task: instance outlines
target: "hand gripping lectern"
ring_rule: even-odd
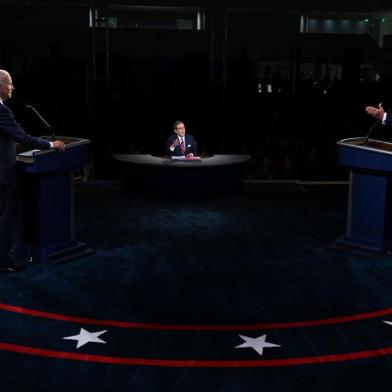
[[[59,262],[83,256],[93,252],[85,244],[75,240],[74,233],[73,174],[75,169],[82,168],[88,164],[88,140],[71,137],[58,137],[57,140],[63,141],[66,149],[62,152],[52,149],[43,151],[39,150],[31,150],[27,151],[25,146],[17,145],[17,160],[20,192],[22,208],[23,229],[22,242],[22,253],[33,260],[46,263]]]
[[[391,250],[392,230],[392,196],[391,192],[392,168],[392,143],[371,139],[361,138],[343,139],[337,143],[338,151],[338,164],[348,167],[350,171],[350,177],[347,222],[346,233],[333,243],[331,247],[369,256],[378,256]]]

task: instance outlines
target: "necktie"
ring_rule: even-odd
[[[184,140],[182,137],[180,140],[180,147],[183,155],[185,155],[185,147]]]

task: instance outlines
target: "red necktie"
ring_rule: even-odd
[[[183,138],[181,138],[180,145],[181,150],[183,155],[185,155],[185,147]]]

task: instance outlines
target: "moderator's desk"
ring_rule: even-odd
[[[338,151],[338,164],[348,167],[350,171],[350,181],[346,233],[335,241],[332,245],[333,247],[365,255],[377,256],[391,249],[392,229],[392,202],[391,198],[392,158],[392,143],[371,139],[365,145],[365,138],[361,137],[341,140],[337,143]]]
[[[23,232],[23,246],[22,253],[36,261],[45,262],[61,261],[86,255],[92,252],[85,244],[76,240],[74,236],[73,170],[88,165],[88,140],[71,137],[57,137],[57,139],[63,141],[66,149],[62,152],[53,149],[41,151],[37,150],[30,150],[24,146],[17,144],[17,163],[19,175],[20,192],[22,204]]]
[[[223,192],[237,190],[242,187],[243,177],[243,165],[250,159],[250,155],[215,155],[210,157],[204,158],[200,161],[181,161],[144,154],[126,154],[122,155],[114,155],[114,157],[120,164],[121,169],[122,187],[123,192],[129,194],[134,194],[140,192],[144,193],[146,192],[152,195],[159,193],[178,193]]]

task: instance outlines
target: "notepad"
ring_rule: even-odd
[[[171,158],[172,160],[189,161],[201,161],[201,157],[195,156],[191,157],[181,156],[172,156]]]
[[[34,150],[29,150],[22,153],[17,154],[20,156],[29,157],[35,156],[34,155],[35,153],[41,151],[40,149],[32,149]]]

